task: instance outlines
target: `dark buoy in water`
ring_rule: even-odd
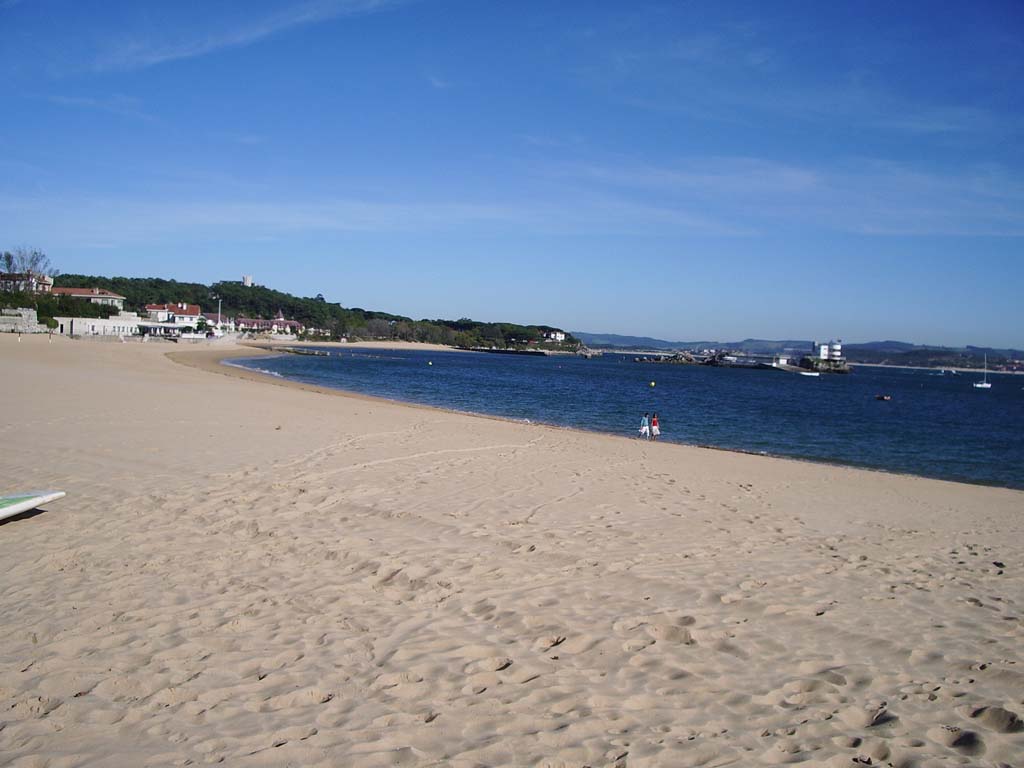
[[[875,396],[875,400],[882,401],[891,401],[892,398],[891,395],[885,394],[879,394]]]

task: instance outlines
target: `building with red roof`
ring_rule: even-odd
[[[298,334],[303,330],[303,326],[299,321],[285,319],[280,309],[275,318],[270,320],[255,318],[235,317],[236,328],[240,332]]]
[[[111,305],[120,310],[124,309],[125,297],[107,290],[96,287],[89,288],[73,287],[53,287],[50,292],[54,295],[65,295],[75,299],[83,300],[98,304]]]
[[[200,306],[186,303],[170,303],[166,304],[148,304],[144,306],[150,320],[158,322],[175,322],[181,324],[195,324],[202,315]]]

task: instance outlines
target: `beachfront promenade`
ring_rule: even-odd
[[[148,345],[0,337],[0,358],[8,375],[0,411],[5,446],[0,463],[7,487],[61,488],[69,495],[40,514],[0,525],[0,553],[6,572],[0,596],[0,763],[22,766],[226,764],[259,766],[526,765],[751,765],[801,761],[838,766],[869,759],[876,765],[1013,764],[1024,751],[1024,736],[1008,712],[1021,712],[1024,493],[505,422],[314,391],[215,366],[215,352]]]

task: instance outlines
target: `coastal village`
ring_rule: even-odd
[[[564,330],[548,326],[483,323],[464,318],[456,321],[415,321],[395,315],[358,309],[347,310],[326,302],[322,295],[307,300],[254,284],[253,275],[243,275],[241,281],[223,281],[210,287],[151,278],[93,278],[63,275],[58,286],[53,277],[38,270],[26,269],[16,272],[0,273],[0,299],[8,295],[0,314],[0,332],[44,333],[78,339],[193,342],[226,338],[321,341],[396,340],[433,343],[461,349],[509,354],[598,356],[601,352],[590,350]],[[124,284],[128,296],[110,289]],[[217,304],[206,307],[197,302],[206,298]],[[290,316],[282,307],[293,309],[299,316]]]
[[[126,296],[98,287],[55,287],[51,276],[28,273],[0,273],[0,291],[40,295],[63,296],[91,304],[110,307],[118,311],[106,317],[54,316],[52,327],[40,322],[36,310],[28,308],[10,308],[2,310],[0,317],[0,332],[33,333],[49,333],[70,337],[112,337],[120,339],[137,337],[145,341],[152,338],[175,341],[220,338],[226,334],[248,336],[273,334],[293,338],[305,333],[318,334],[318,329],[308,328],[298,321],[286,318],[280,310],[273,318],[229,316],[218,311],[204,311],[200,305],[185,302],[153,303],[144,305],[144,313],[125,310]],[[242,285],[252,286],[252,276],[243,276]]]
[[[30,306],[34,299],[50,300],[46,315],[16,302],[0,303],[0,333],[45,333],[67,337],[113,340],[192,342],[226,338],[325,341],[376,340],[420,341],[481,352],[521,355],[598,357],[607,352],[628,350],[588,345],[562,329],[545,326],[517,326],[504,323],[480,323],[466,319],[455,321],[414,321],[385,313],[342,309],[322,299],[301,299],[256,285],[251,274],[209,287],[156,279],[63,277],[63,282],[81,279],[77,284],[57,285],[54,276],[30,268],[19,271],[0,272],[0,296],[23,297]],[[779,344],[774,350],[724,347],[708,347],[637,352],[634,361],[639,363],[772,370],[808,376],[850,373],[855,365],[873,364],[957,370],[986,369],[991,372],[1024,372],[1024,361],[1011,355],[981,357],[980,350],[935,350],[935,356],[890,354],[887,359],[866,357],[861,343],[851,360],[841,340]],[[312,302],[315,308],[332,307],[349,314],[361,313],[364,322],[343,325],[330,319],[330,314],[308,312]],[[129,290],[134,299],[92,282],[117,286],[118,282],[131,284],[156,282],[165,284],[161,290]],[[223,307],[217,292],[231,289],[260,295],[260,301],[234,300],[235,308]],[[292,307],[300,316],[291,315],[281,307]],[[181,291],[167,290],[167,284],[181,286]],[[64,311],[52,310],[58,298]],[[209,307],[197,302],[211,300]],[[893,358],[908,357],[906,363]]]

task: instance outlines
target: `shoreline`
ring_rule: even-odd
[[[675,444],[655,448],[630,438],[445,411],[331,390],[329,398],[313,396],[300,384],[228,367],[215,360],[274,354],[249,347],[189,348],[0,337],[0,358],[8,368],[0,425],[10,447],[0,457],[10,488],[55,488],[68,495],[32,514],[0,521],[0,558],[8,564],[0,599],[2,616],[0,762],[16,765],[225,765],[378,768],[397,765],[585,766],[772,765],[787,761],[821,765],[963,763],[965,743],[993,764],[1014,764],[1024,745],[1019,727],[1024,537],[1024,492]]]
[[[333,341],[322,342],[314,341],[297,341],[289,342],[268,340],[264,341],[255,339],[235,341],[239,345],[250,345],[268,348],[287,347],[324,347],[334,349],[369,349],[394,350],[452,352],[468,352],[473,350],[465,350],[452,346],[422,342],[386,341],[337,342]]]
[[[183,358],[204,354],[193,350],[178,350],[165,353],[167,357],[176,363],[227,376],[331,396],[344,397],[364,401],[490,420],[527,427],[534,427],[599,436],[610,439],[643,442],[632,436],[545,422],[521,420],[510,417],[473,411],[467,411],[362,393],[350,390],[306,383],[232,364],[228,360],[252,357],[277,357],[288,353],[261,347],[250,347],[260,352],[256,355],[247,355],[244,350],[208,350],[204,356],[193,363]],[[1024,488],[1010,485],[947,478],[918,474],[874,466],[853,464],[827,459],[794,456],[704,444],[665,440],[660,445],[719,452],[730,454],[882,474],[886,476],[911,478],[970,487],[993,488],[1024,493]]]

